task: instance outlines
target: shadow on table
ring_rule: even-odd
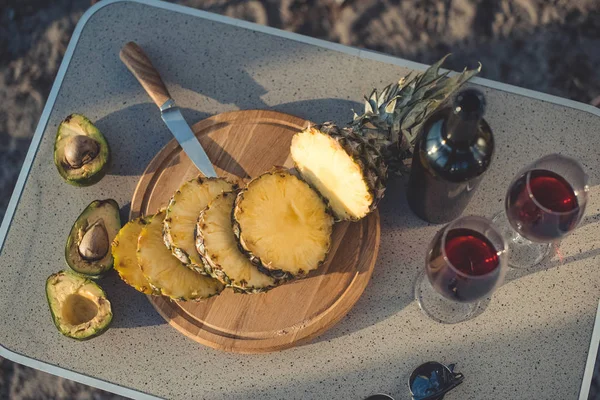
[[[152,159],[173,137],[166,125],[162,122],[158,108],[151,102],[129,106],[99,119],[96,124],[105,135],[111,147],[111,162],[109,174],[121,176],[141,176]],[[323,99],[299,101],[268,107],[260,100],[253,103],[242,103],[247,106],[255,106],[245,108],[274,110],[291,114],[317,122],[329,120],[328,116],[342,110],[347,110],[348,120],[351,121],[351,109],[358,109],[361,104],[346,100],[328,98]],[[246,176],[245,172],[241,166],[227,153],[226,149],[220,149],[223,153],[217,166],[237,175]],[[190,126],[210,116],[210,114],[195,110],[187,108],[181,109],[184,117]]]
[[[590,224],[594,224],[600,222],[600,213],[597,214],[585,216],[581,222],[580,223],[577,229],[579,229],[585,226]]]
[[[407,177],[390,177],[384,199],[380,202],[379,210],[381,218],[381,243],[378,257],[371,280],[352,311],[339,323],[320,337],[315,341],[325,341],[344,336],[351,333],[356,332],[385,320],[401,311],[414,301],[413,292],[413,285],[416,278],[423,267],[424,257],[419,250],[417,257],[408,242],[413,243],[414,237],[424,237],[423,246],[427,246],[430,230],[424,229],[433,225],[423,221],[410,212],[406,199],[406,185]],[[402,239],[411,236],[410,240]],[[405,210],[400,213],[395,210]]]
[[[424,266],[424,251],[431,237],[431,231],[421,229],[432,225],[417,218],[409,209],[405,196],[406,178],[391,178],[384,200],[379,207],[382,218],[382,245],[371,281],[352,311],[340,323],[315,340],[316,342],[332,340],[372,326],[398,313],[414,301],[413,288],[416,277]],[[600,256],[600,248],[595,248],[595,243],[582,244],[581,252],[563,257],[555,252],[547,259],[535,267],[526,270],[508,269],[504,284],[519,278],[590,258]],[[401,247],[407,242],[400,237],[390,236],[398,234],[411,236],[413,243],[417,237],[422,239],[423,251],[415,258],[409,258],[407,252]],[[597,230],[600,223],[600,214],[586,216],[573,234],[587,235],[584,229]],[[382,263],[383,250],[391,253],[386,255],[385,260],[398,260],[398,262]],[[388,212],[391,210],[407,210],[400,215]],[[439,229],[443,225],[438,225],[435,230]],[[389,237],[384,236],[387,231]]]
[[[121,280],[116,271],[111,271],[108,276],[102,279],[102,286],[111,302],[114,315],[111,326],[115,328],[131,328],[151,326],[166,324],[166,322],[155,310],[145,295],[132,288]]]
[[[123,225],[127,222],[125,221],[129,221],[129,217],[131,209],[131,202],[127,202],[125,205],[121,206],[120,210],[119,211],[120,217]]]
[[[152,103],[148,102],[129,106],[114,112],[96,121],[96,125],[107,138],[111,149],[111,164],[108,174],[122,176],[141,176],[147,166],[154,157],[173,137],[168,129],[161,119],[159,109]],[[188,122],[193,123],[210,115],[191,109],[181,109],[183,115]]]
[[[444,224],[431,224],[419,218],[412,212],[407,200],[406,193],[408,181],[408,173],[402,176],[392,175],[388,177],[387,187],[384,198],[379,208],[384,211],[391,210],[396,210],[392,217],[387,219],[387,225],[393,229],[411,229],[435,226],[441,228]]]
[[[593,325],[594,314],[567,315],[559,322],[542,327],[518,325],[507,323],[504,329],[490,330],[476,323],[477,319],[463,323],[472,325],[472,331],[464,335],[454,336],[451,326],[425,322],[425,326],[433,332],[416,332],[407,328],[412,334],[410,341],[419,345],[404,346],[401,354],[394,350],[398,345],[399,337],[394,335],[383,336],[366,333],[364,345],[372,349],[370,353],[355,352],[352,348],[342,349],[336,358],[338,368],[305,363],[301,360],[294,366],[292,371],[313,371],[305,374],[297,373],[293,383],[286,385],[274,385],[267,382],[257,382],[256,387],[240,389],[229,393],[230,398],[293,398],[296,393],[308,393],[307,397],[322,398],[320,390],[326,385],[335,388],[339,385],[351,386],[352,396],[344,398],[363,399],[376,393],[387,393],[398,399],[410,399],[407,382],[412,370],[425,361],[434,360],[447,364],[456,363],[457,371],[464,373],[467,380],[448,395],[448,399],[483,398],[487,399],[528,398],[544,399],[559,398],[575,398],[581,384],[580,376],[585,360],[583,356],[589,345],[591,329],[582,335],[582,326],[589,327]],[[304,349],[298,349],[297,353],[310,358],[310,350],[318,352],[319,348],[310,349],[311,344],[306,344]],[[526,376],[527,384],[515,386],[515,381]],[[420,335],[433,335],[435,340],[419,339]],[[294,358],[296,350],[290,348],[288,357]],[[562,368],[560,373],[556,372],[556,361]],[[555,362],[545,361],[551,356]]]
[[[531,274],[547,270],[583,260],[589,258],[600,256],[600,248],[593,248],[585,250],[581,248],[579,249],[579,253],[573,254],[563,258],[560,253],[560,243],[559,243],[555,245],[554,244],[548,257],[543,260],[539,264],[527,269],[509,269],[505,279],[505,283],[518,279]],[[600,214],[585,216],[573,234],[577,234],[577,230],[582,229],[589,225],[596,225],[600,224]]]
[[[509,282],[523,277],[528,275],[558,267],[574,262],[580,261],[588,258],[592,258],[600,255],[600,248],[596,248],[563,258],[556,259],[544,260],[539,264],[528,269],[509,269],[506,275],[505,284]]]

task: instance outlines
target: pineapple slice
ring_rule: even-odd
[[[196,250],[194,234],[198,217],[201,211],[217,196],[223,192],[234,190],[234,185],[223,179],[198,177],[183,184],[172,197],[167,208],[164,226],[164,243],[180,261],[190,268],[202,274],[207,274],[203,260]]]
[[[278,168],[264,174],[252,180],[237,196],[233,215],[234,231],[243,250],[254,264],[273,277],[284,279],[304,275],[320,266],[324,261],[330,246],[333,222],[333,217],[328,213],[325,201],[305,182],[285,169]]]
[[[218,294],[225,288],[218,280],[196,273],[184,265],[164,246],[162,236],[163,223],[165,218],[165,212],[161,211],[150,219],[147,225],[142,230],[138,242],[137,254],[138,262],[144,275],[148,280],[152,287],[174,300],[201,300]]]
[[[231,215],[237,193],[229,192],[220,195],[205,209],[201,212],[196,229],[196,245],[198,252],[202,254],[211,275],[239,292],[250,293],[257,293],[266,291],[279,283],[276,279],[261,273],[239,249],[232,227]]]
[[[144,226],[148,223],[147,219],[141,217],[128,222],[119,232],[112,243],[112,253],[114,260],[114,267],[123,281],[137,290],[145,294],[152,295],[160,295],[160,291],[154,290],[144,276],[138,263],[136,252],[139,236]]]
[[[386,167],[377,151],[349,130],[339,128],[329,122],[320,126],[312,126],[298,133],[293,137],[290,150],[292,158],[298,171],[306,181],[318,190],[321,195],[327,199],[334,214],[338,220],[359,220],[375,209],[385,190]]]

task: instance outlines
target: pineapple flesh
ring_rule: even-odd
[[[305,182],[285,169],[277,168],[254,179],[237,196],[233,213],[233,228],[242,249],[250,259],[261,271],[279,279],[289,279],[296,276],[302,276],[317,268],[324,262],[330,246],[333,222],[333,217],[329,214],[325,201]]]
[[[338,220],[358,220],[362,218],[375,208],[384,191],[386,168],[376,150],[358,138],[352,136],[350,132],[339,128],[332,124],[324,124],[319,126],[312,126],[298,133],[293,137],[290,152],[296,168],[305,180],[318,190],[321,195],[327,199],[334,214]]]
[[[184,265],[164,246],[162,236],[163,224],[165,217],[165,212],[161,211],[150,219],[146,226],[141,231],[138,242],[137,254],[138,262],[143,273],[152,287],[171,299],[184,301],[205,299],[218,294],[224,289],[224,285],[216,279],[195,272]]]
[[[235,191],[219,195],[208,207],[202,211],[198,220],[196,235],[196,243],[198,252],[202,254],[212,276],[236,291],[246,293],[257,293],[266,291],[279,283],[276,279],[260,272],[256,266],[240,251],[233,230],[231,216],[236,195]]]
[[[121,279],[126,283],[142,293],[150,295],[160,295],[160,291],[153,289],[146,278],[143,274],[137,260],[137,246],[139,236],[142,230],[148,222],[145,218],[141,217],[129,222],[121,229],[115,238],[112,243],[112,253],[114,260],[114,268],[118,273]]]
[[[212,200],[220,194],[234,189],[234,185],[224,179],[198,177],[183,184],[172,197],[167,208],[164,226],[164,243],[180,261],[190,268],[200,273],[207,274],[203,260],[196,250],[194,233],[199,214]]]

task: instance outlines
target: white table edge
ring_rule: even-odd
[[[157,0],[105,0],[95,4],[83,14],[74,31],[57,74],[48,98],[37,126],[0,228],[0,251],[2,250],[7,233],[45,129],[52,109],[80,36],[85,26],[92,16],[102,8],[118,3],[127,2],[137,3],[190,15],[284,38],[372,60],[417,70],[427,69],[427,65],[410,61],[380,53],[339,44],[253,23]],[[144,400],[161,398],[132,389],[34,359],[12,351],[0,345],[0,356],[20,364],[45,372],[126,397]],[[479,85],[584,111],[600,117],[600,109],[587,104],[519,87],[482,78],[475,78],[471,81]],[[584,385],[591,381],[591,374],[585,373],[580,397],[590,389]],[[593,340],[600,340],[600,331],[596,328]],[[600,310],[596,319],[600,318]]]
[[[583,378],[580,393],[579,400],[588,400],[589,392],[593,375],[595,363],[600,349],[600,300],[599,303],[596,316],[591,340]]]

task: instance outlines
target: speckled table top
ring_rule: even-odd
[[[223,353],[191,341],[167,325],[143,296],[120,282],[114,275],[102,281],[115,310],[113,325],[104,335],[84,343],[63,338],[54,328],[45,301],[44,284],[47,275],[64,268],[63,246],[74,218],[92,199],[115,198],[123,207],[124,217],[138,179],[148,162],[171,137],[156,107],[117,57],[122,44],[134,39],[147,51],[190,123],[217,113],[236,109],[267,108],[287,112],[315,121],[334,120],[343,124],[351,118],[351,108],[360,108],[361,95],[393,81],[410,71],[402,60],[335,50],[208,19],[203,15],[130,2],[119,2],[96,8],[83,27],[55,99],[50,98],[50,113],[40,121],[43,133],[0,254],[0,343],[6,350],[94,378],[165,398],[327,398],[360,399],[380,391],[401,399],[409,399],[405,381],[414,367],[430,359],[454,364],[467,378],[447,399],[573,399],[579,392],[600,291],[600,269],[596,263],[600,250],[600,135],[600,118],[592,112],[482,86],[489,100],[488,120],[496,135],[498,155],[466,212],[490,217],[500,210],[508,182],[521,167],[539,156],[556,151],[579,158],[590,173],[591,199],[581,227],[561,243],[558,255],[534,271],[509,272],[506,283],[495,293],[487,311],[476,319],[456,325],[441,325],[423,316],[412,297],[412,283],[423,264],[426,245],[440,227],[421,222],[406,207],[403,178],[393,179],[380,210],[382,221],[381,249],[374,275],[362,298],[344,320],[313,343],[278,353],[252,356]],[[52,159],[53,140],[59,121],[72,112],[83,113],[95,121],[113,147],[112,171],[97,185],[82,189],[65,184],[56,172]]]

